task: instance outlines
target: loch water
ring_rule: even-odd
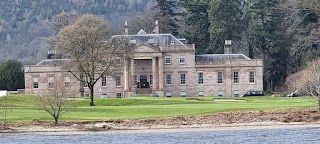
[[[232,130],[210,131],[199,131],[177,132],[163,132],[141,133],[124,133],[102,134],[59,135],[34,135],[30,134],[4,135],[0,135],[0,144],[72,144],[142,144],[215,144],[213,143],[222,144],[264,144],[262,143],[271,144],[292,144],[290,143],[299,144],[313,144],[320,143],[320,128],[292,128],[290,129],[265,129],[243,130]]]

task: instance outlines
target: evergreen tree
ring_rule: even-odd
[[[8,91],[16,90],[20,88],[24,88],[24,74],[22,70],[22,64],[19,62],[14,60],[10,60],[0,65],[0,82],[1,80],[0,89],[10,90]]]
[[[224,42],[226,40],[231,40],[236,41],[241,39],[241,34],[244,28],[242,19],[243,15],[243,4],[244,4],[243,0],[211,0],[209,7],[209,19],[210,25],[209,29],[210,35],[210,47],[209,51],[206,52],[209,53],[221,53],[223,52]]]
[[[163,26],[168,28],[160,28],[162,29],[166,29],[170,30],[168,32],[175,36],[179,35],[179,26],[177,23],[178,19],[177,18],[177,12],[178,6],[177,1],[173,0],[155,0],[157,1],[157,5],[155,8],[159,10],[159,15],[157,19],[159,19],[161,24],[163,24],[159,26],[161,27]],[[164,33],[166,33],[165,31]]]
[[[284,22],[285,13],[281,10],[280,6],[280,2],[277,0],[253,0],[249,6],[250,6],[248,10],[251,14],[252,18],[251,20],[252,24],[252,30],[250,34],[254,38],[252,42],[257,49],[261,53],[264,66],[264,83],[265,89],[273,91],[278,87],[281,87],[284,82],[287,75],[287,72],[290,66],[289,64],[290,56],[291,38],[287,36],[286,32],[286,28]]]
[[[210,35],[208,30],[209,28],[208,14],[209,0],[182,0],[181,2],[182,6],[186,9],[186,12],[182,15],[185,17],[184,20],[184,24],[188,26],[184,33],[184,37],[188,40],[188,43],[195,44],[196,48],[196,52],[197,54],[201,54],[206,53],[209,46]]]

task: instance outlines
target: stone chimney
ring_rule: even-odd
[[[160,33],[158,20],[156,20],[155,23],[155,28],[153,29],[153,33],[158,34]]]
[[[232,41],[230,40],[225,40],[224,53],[225,54],[232,54]]]
[[[128,35],[129,31],[128,33],[128,24],[126,20],[125,25],[125,35]]]

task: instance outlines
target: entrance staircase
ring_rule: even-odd
[[[149,96],[152,91],[152,89],[150,88],[137,88],[136,91],[137,94],[139,94],[139,96]]]

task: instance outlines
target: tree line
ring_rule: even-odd
[[[165,27],[163,32],[168,32],[180,37],[185,37],[189,43],[194,43],[196,46],[196,53],[200,54],[223,53],[224,40],[232,40],[234,45],[234,51],[248,55],[251,58],[259,58],[263,60],[264,68],[264,89],[268,91],[276,91],[285,89],[284,84],[288,75],[292,74],[304,68],[308,62],[315,59],[320,56],[318,36],[319,23],[318,19],[320,12],[319,4],[317,0],[181,0],[177,1],[165,0],[157,0],[158,4],[157,7],[159,12],[160,18]],[[151,16],[150,14],[143,16],[145,17]],[[133,24],[136,23],[132,17]]]

